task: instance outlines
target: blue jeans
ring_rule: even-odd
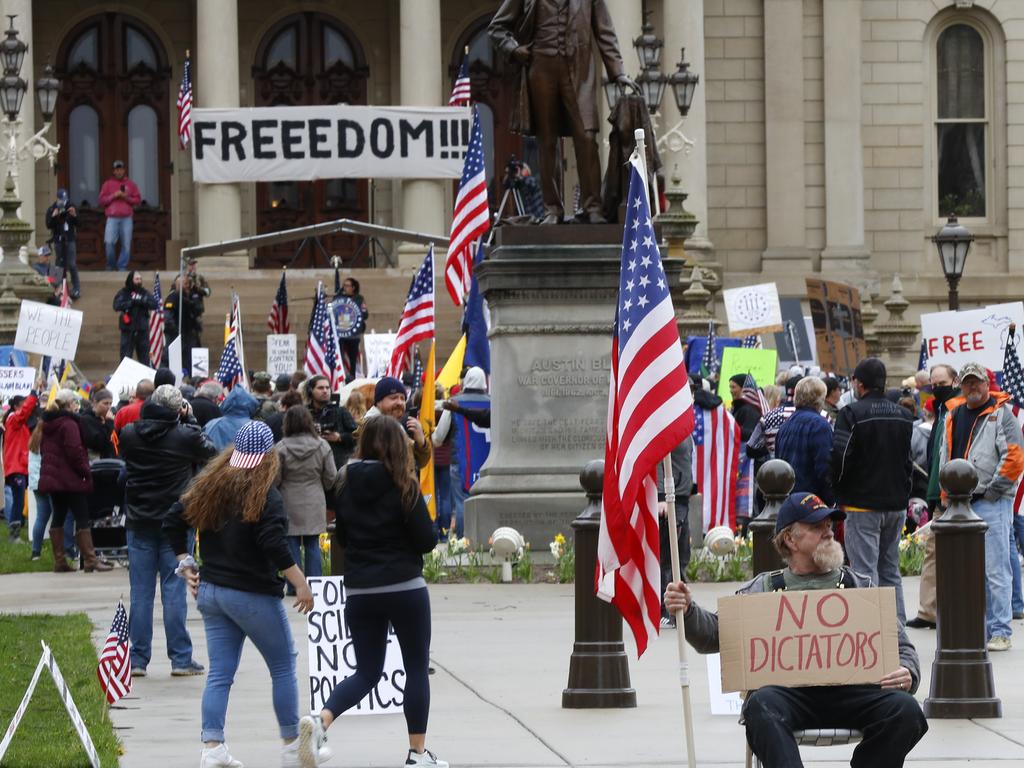
[[[25,501],[25,493],[27,486],[27,475],[23,474],[15,473],[6,476],[6,485],[11,491],[11,502],[7,516],[7,521],[9,526],[22,526],[25,521],[25,515],[24,511]]]
[[[450,466],[435,466],[434,475],[435,484],[434,491],[436,514],[435,526],[437,530],[439,540],[443,539],[451,523],[453,502],[452,497],[452,486]]]
[[[126,271],[129,262],[132,238],[133,234],[133,217],[108,217],[105,224],[104,241],[106,256],[106,265],[108,270]],[[121,248],[119,258],[115,254],[115,246],[120,240]]]
[[[174,574],[178,562],[172,548],[159,529],[127,528],[130,590],[130,609],[129,634],[131,646],[131,667],[146,669],[152,654],[153,614],[156,582],[159,578],[167,651],[173,669],[187,668],[192,661],[192,642],[186,627],[187,604],[185,582]],[[193,551],[194,535],[190,530],[188,538],[188,552]]]
[[[986,622],[987,638],[999,636],[1010,637],[1012,633],[1011,623],[1011,574],[1009,560],[1009,541],[1011,533],[1012,498],[1003,497],[995,501],[980,500],[972,503],[973,511],[989,525],[985,535],[986,605]]]
[[[242,591],[203,582],[199,586],[197,605],[203,619],[206,634],[209,670],[202,699],[202,741],[223,742],[225,721],[229,694],[239,663],[245,639],[249,638],[262,656],[271,675],[273,704],[282,740],[298,737],[299,707],[296,674],[296,653],[284,606],[280,597]]]
[[[288,536],[287,540],[293,559],[307,577],[318,577],[322,575],[322,562],[319,541],[319,535]],[[304,554],[304,560],[299,556]]]
[[[880,587],[893,586],[896,594],[897,614],[900,624],[905,624],[906,620],[901,576],[899,568],[899,542],[906,518],[906,510],[874,511],[852,512],[848,514],[845,523],[845,547],[851,567],[859,573],[869,576],[873,584]]]
[[[452,506],[456,521],[456,536],[461,539],[464,534],[464,503],[469,494],[463,488],[459,467],[454,463],[450,467],[451,492]]]
[[[36,501],[36,516],[32,532],[32,555],[37,556],[41,554],[45,534],[52,515],[51,499],[49,495],[33,491]],[[64,525],[66,554],[70,557],[74,558],[73,548],[75,528],[75,522],[73,516],[66,516]]]
[[[1019,516],[1014,515],[1014,521],[1010,528],[1009,545],[1009,550],[1012,588],[1011,593],[1011,609],[1013,614],[1017,614],[1024,613],[1024,594],[1022,594],[1022,581],[1021,566],[1017,546],[1015,531],[1016,519]]]

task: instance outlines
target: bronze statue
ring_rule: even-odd
[[[635,90],[637,86],[624,72],[615,32],[604,0],[504,0],[489,26],[488,33],[494,45],[520,65],[511,129],[517,132],[535,136],[538,144],[541,184],[546,213],[543,224],[561,223],[565,210],[557,182],[556,151],[559,136],[572,136],[577,163],[584,220],[590,223],[606,223],[600,196],[600,163],[597,144],[598,120],[597,99],[601,87],[593,61],[593,47],[597,48],[610,79]]]

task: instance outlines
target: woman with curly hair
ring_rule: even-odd
[[[424,748],[429,708],[428,662],[431,630],[430,606],[426,584],[422,576],[422,554],[432,551],[437,538],[416,478],[410,471],[406,432],[395,418],[381,415],[364,421],[355,461],[345,465],[335,508],[337,533],[345,547],[345,618],[356,659],[357,670],[334,688],[319,716],[305,716],[300,724],[299,752],[302,768],[315,768],[325,740],[324,732],[339,715],[357,704],[379,682],[385,658],[389,622],[395,629],[407,676],[403,704],[410,746],[404,765],[448,768],[448,764]]]
[[[305,577],[293,559],[286,539],[288,521],[281,495],[274,485],[280,465],[269,426],[252,420],[241,427],[233,443],[210,462],[168,514],[163,527],[179,560],[178,575],[186,578],[204,622],[210,667],[202,699],[202,751],[200,768],[242,768],[242,763],[231,756],[225,742],[224,729],[228,699],[246,637],[251,641],[263,657],[271,676],[273,704],[282,740],[282,767],[298,766],[299,711],[294,642],[281,598],[286,579],[296,590],[295,607],[303,614],[312,609],[313,597]],[[187,531],[190,526],[199,530],[201,569],[187,551]]]

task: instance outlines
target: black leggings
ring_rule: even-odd
[[[380,680],[386,654],[388,622],[394,627],[401,650],[406,676],[404,711],[409,734],[426,733],[430,700],[428,667],[431,627],[430,607],[427,587],[396,592],[347,596],[345,618],[350,632],[357,663],[357,670],[333,689],[324,707],[336,717],[359,703]]]
[[[90,520],[88,503],[85,495],[81,493],[65,492],[54,492],[50,494],[53,512],[51,528],[63,528],[66,518],[69,514],[74,517],[78,530],[90,530]]]

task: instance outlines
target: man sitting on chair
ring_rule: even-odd
[[[902,766],[905,757],[929,728],[914,695],[920,680],[919,659],[902,626],[898,627],[900,667],[885,675],[877,684],[798,687],[766,686],[748,694],[742,710],[748,744],[767,768],[803,766],[793,731],[817,728],[847,728],[861,731],[864,737],[854,752],[851,766]],[[842,511],[830,508],[813,494],[792,493],[780,507],[773,543],[788,567],[778,571],[762,573],[738,590],[738,595],[773,591],[871,587],[870,580],[843,565],[843,549],[832,535],[832,521],[846,518]],[[694,604],[688,586],[681,581],[669,584],[665,594],[665,606],[669,612],[684,611],[685,637],[699,653],[719,652],[718,615]]]

